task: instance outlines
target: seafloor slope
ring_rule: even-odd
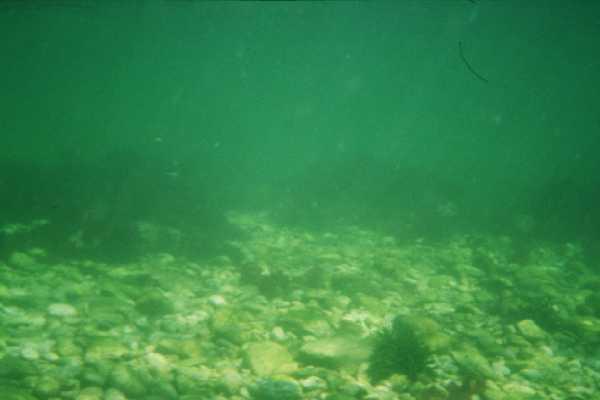
[[[264,215],[230,214],[230,221],[246,232],[246,239],[231,243],[231,253],[201,264],[166,254],[150,255],[136,263],[115,266],[80,259],[57,264],[49,262],[51,249],[20,249],[0,263],[0,392],[3,400],[236,399],[277,400],[298,399],[421,399],[426,400],[498,399],[527,400],[600,398],[600,297],[600,278],[584,265],[578,247],[569,243],[560,248],[537,246],[526,254],[515,254],[515,244],[507,237],[455,237],[442,244],[431,245],[423,241],[400,245],[392,238],[354,227],[328,232],[301,232],[272,224]],[[389,336],[393,317],[412,332]],[[415,345],[422,346],[419,357],[426,357],[426,366],[410,365]],[[381,361],[386,354],[372,350],[389,348],[391,362]]]

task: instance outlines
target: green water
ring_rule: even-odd
[[[39,1],[0,2],[0,391],[8,400],[79,399],[416,399],[592,399],[600,385],[600,296],[600,207],[600,124],[596,105],[600,103],[600,6],[591,1],[383,1],[365,2]]]

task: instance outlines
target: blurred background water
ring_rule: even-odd
[[[51,222],[26,240],[49,244],[57,255],[82,254],[121,261],[158,248],[200,256],[211,254],[236,233],[229,227],[223,214],[232,209],[266,211],[283,224],[325,229],[338,224],[361,224],[404,238],[445,238],[455,233],[504,233],[525,242],[579,240],[595,255],[600,225],[599,144],[600,4],[587,1],[464,1],[336,2],[204,2],[182,1],[119,2],[103,1],[5,1],[0,4],[0,164],[0,225],[46,219]],[[142,235],[157,237],[152,250],[131,245]],[[5,234],[0,242],[0,254],[11,252],[16,244]]]

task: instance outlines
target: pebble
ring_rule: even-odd
[[[50,315],[60,317],[72,317],[77,315],[77,310],[72,306],[68,304],[62,303],[55,303],[49,305],[47,310]]]
[[[542,339],[546,337],[546,332],[539,327],[534,321],[530,320],[522,320],[517,323],[517,328],[524,337],[528,339]]]
[[[272,329],[271,333],[271,337],[273,340],[280,341],[284,341],[288,338],[285,332],[282,327],[278,326],[276,326]]]
[[[226,304],[227,304],[226,299],[221,295],[217,294],[209,297],[208,302],[209,300],[209,303],[215,306],[222,306]]]
[[[306,390],[309,391],[320,389],[325,389],[327,388],[327,384],[325,380],[316,376],[310,376],[300,381],[301,386]]]
[[[27,360],[35,360],[39,359],[40,356],[38,351],[34,348],[30,346],[25,346],[21,351],[21,357]]]

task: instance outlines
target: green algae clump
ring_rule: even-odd
[[[399,316],[396,316],[390,327],[384,328],[377,333],[374,342],[373,350],[369,358],[369,365],[367,373],[371,382],[376,384],[383,380],[388,378],[394,374],[403,374],[414,380],[426,367],[426,363],[429,356],[429,351],[410,324]]]

